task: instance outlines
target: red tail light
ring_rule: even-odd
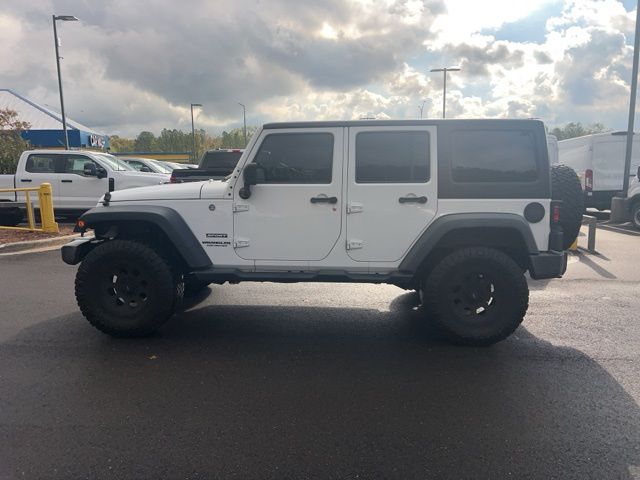
[[[552,204],[552,223],[556,225],[560,223],[561,217],[561,205],[557,204]]]
[[[177,183],[176,179],[173,173],[172,173],[170,177],[169,183]]]
[[[593,172],[590,168],[585,171],[585,191],[591,192],[593,188]]]

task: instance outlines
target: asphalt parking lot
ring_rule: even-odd
[[[638,237],[606,230],[598,231],[598,254],[573,257],[564,280],[531,283],[530,310],[522,326],[510,339],[490,348],[460,348],[443,343],[424,325],[415,295],[390,286],[318,284],[282,285],[252,283],[211,287],[198,305],[184,311],[156,337],[142,340],[113,340],[92,329],[78,311],[72,294],[75,268],[62,264],[57,251],[0,257],[0,478],[243,478],[540,478],[615,479],[640,478],[640,355]]]

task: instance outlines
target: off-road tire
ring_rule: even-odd
[[[457,344],[477,346],[491,345],[508,337],[522,322],[528,307],[529,290],[522,270],[515,261],[500,251],[484,247],[469,247],[457,250],[444,257],[431,271],[423,281],[422,291],[423,307],[428,319],[434,322],[437,329],[447,340]]]
[[[568,249],[574,242],[578,236],[583,216],[585,211],[584,200],[584,196],[580,180],[576,173],[572,168],[565,165],[555,165],[551,167],[552,200],[562,200],[560,223],[563,229],[563,249]]]
[[[184,291],[184,284],[181,276],[172,268],[171,263],[151,247],[137,241],[116,239],[102,243],[89,253],[82,262],[76,275],[75,288],[76,299],[82,313],[95,328],[114,337],[140,337],[150,335],[167,322],[181,302]]]
[[[635,228],[636,229],[640,230],[640,201],[637,200],[632,206],[630,212],[631,222],[632,224]]]

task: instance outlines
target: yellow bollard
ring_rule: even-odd
[[[570,251],[577,251],[578,249],[578,242],[577,237],[576,239],[571,245],[569,248]]]
[[[52,188],[50,183],[42,183],[39,187],[38,194],[42,227],[42,231],[48,233],[59,233],[58,225],[55,220],[52,197]]]

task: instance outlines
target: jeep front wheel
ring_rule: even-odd
[[[422,290],[423,306],[427,314],[446,338],[455,343],[469,345],[489,345],[505,339],[520,325],[527,310],[529,293],[527,283],[521,268],[507,255],[494,249],[482,247],[471,247],[457,250],[443,258],[433,269],[423,282]]]
[[[180,275],[175,273],[168,262],[152,248],[139,242],[127,240],[111,240],[99,245],[85,257],[77,272],[75,286],[76,299],[83,314],[92,325],[103,332],[116,337],[136,337],[150,335],[166,322],[172,315],[176,306],[180,302],[184,288]]]

